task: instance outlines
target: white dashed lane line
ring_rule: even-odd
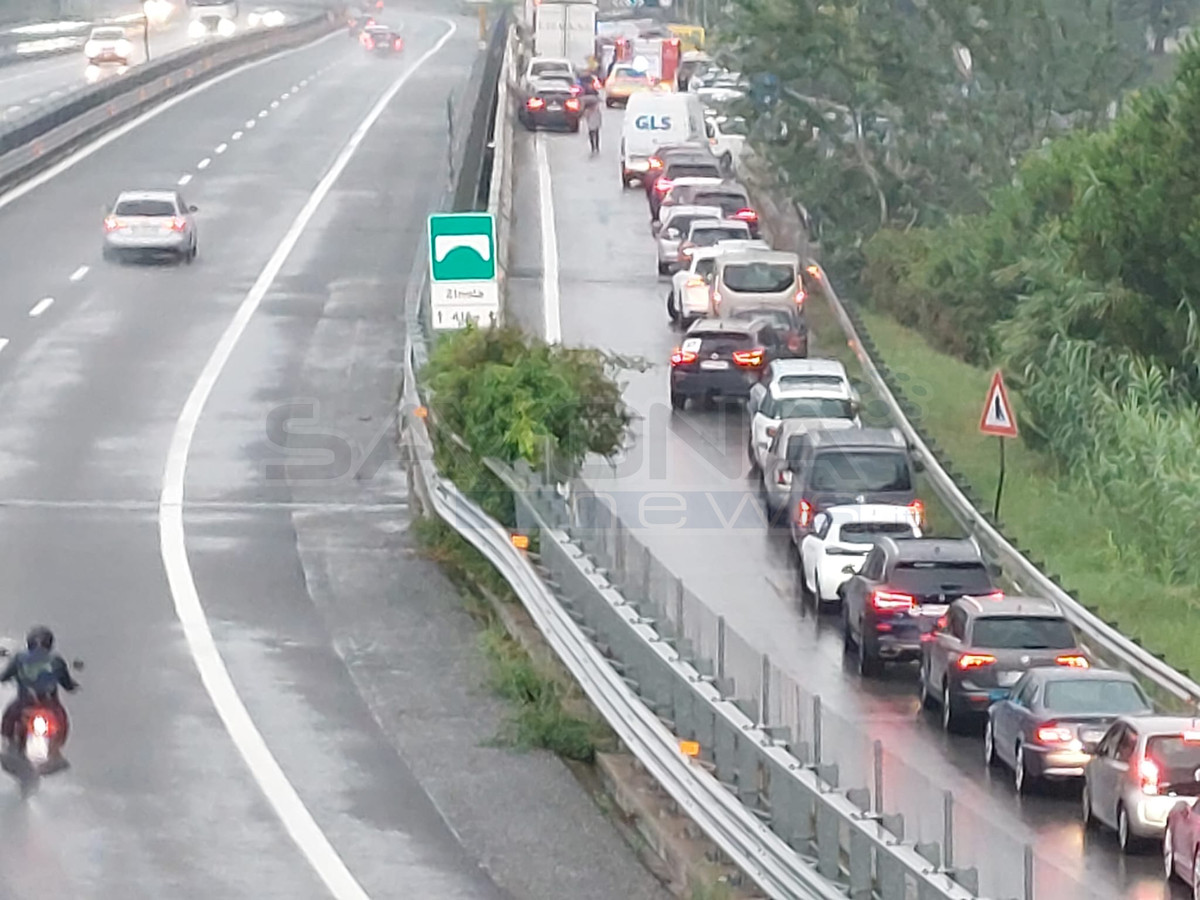
[[[219,155],[225,152],[228,147],[228,143],[221,143],[215,148],[214,152]]]
[[[291,96],[291,92],[285,92],[281,95],[281,99],[286,101]]]
[[[271,102],[270,107],[272,109],[276,109],[280,106],[280,101],[276,100],[275,100]]]
[[[9,338],[0,338],[0,352],[9,344]]]
[[[240,140],[243,136],[243,132],[239,130],[234,132],[231,136],[231,140],[236,141]]]
[[[256,123],[255,119],[251,119],[246,121],[244,127],[247,129],[251,129],[255,127]]]
[[[32,104],[37,104],[41,102],[42,98],[40,97],[33,97],[28,100],[27,103]]]
[[[29,311],[28,315],[35,318],[41,316],[54,302],[54,298],[50,297],[46,297],[37,302]]]
[[[193,176],[190,174],[185,174],[178,180],[178,185],[183,186],[187,184],[191,181]]]
[[[299,90],[299,86],[297,85],[293,85],[290,92],[294,93],[298,91]]]
[[[259,118],[263,118],[267,117],[269,113],[268,110],[264,109],[259,112],[258,116]]]
[[[82,265],[72,273],[69,280],[73,282],[77,282],[83,279],[87,274],[90,269],[90,267],[86,265]]]
[[[211,158],[206,157],[197,163],[197,168],[200,170],[204,170],[209,166],[211,162]]]

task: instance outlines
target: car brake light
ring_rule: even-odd
[[[181,232],[185,230],[187,226],[186,220],[180,217],[172,217],[169,227],[171,231]]]
[[[731,354],[736,364],[742,366],[756,367],[762,365],[765,351],[762,347],[750,350],[740,351],[735,351]]]
[[[798,287],[795,293],[794,298],[795,303],[799,306],[803,306],[806,299],[806,292],[803,287]]]
[[[872,591],[869,599],[873,610],[884,612],[890,612],[911,609],[915,604],[915,598],[911,595],[899,592],[895,592],[877,588]]]
[[[661,176],[655,183],[655,189],[661,193],[666,193],[671,188],[673,183],[671,180]]]
[[[719,310],[719,308],[722,302],[722,297],[719,291],[714,290],[712,294],[712,301],[715,309]]]
[[[119,229],[121,226],[119,220],[114,216],[107,216],[104,221],[104,227],[107,233]]]
[[[814,514],[814,510],[812,504],[807,500],[801,499],[798,504],[796,517],[798,526],[802,528],[806,528],[811,524]]]
[[[374,49],[375,43],[373,39],[367,36],[364,41],[364,46],[368,49]]]
[[[663,161],[659,158],[655,157],[651,157],[648,162],[648,167],[651,169],[663,169]]]
[[[44,737],[48,735],[50,731],[50,726],[46,717],[40,714],[34,716],[31,723],[31,732],[38,737]]]
[[[531,97],[527,102],[527,108],[531,110],[539,109],[545,106],[545,102],[543,99],[536,97]]]
[[[913,519],[914,523],[917,527],[923,527],[925,524],[925,508],[923,502],[918,499],[914,499],[907,507]]]
[[[1142,758],[1138,765],[1137,770],[1141,790],[1145,795],[1158,795],[1159,787],[1160,771],[1158,765],[1148,758]]]
[[[777,426],[772,425],[767,427],[765,433],[767,437],[773,437],[777,434],[778,430]]]
[[[403,42],[401,38],[396,38],[393,43],[394,50],[398,51],[402,50],[403,46]]]
[[[798,352],[801,348],[801,341],[798,335],[794,333],[790,333],[787,342],[788,349],[794,352]]]
[[[776,484],[782,486],[788,486],[791,484],[792,476],[792,472],[788,469],[781,469],[776,476]]]
[[[1043,744],[1069,743],[1076,739],[1072,729],[1059,725],[1053,721],[1039,726],[1036,732],[1037,740]]]
[[[702,276],[690,276],[686,282],[685,287],[690,288],[703,287],[706,283]]]
[[[674,365],[686,364],[695,362],[698,354],[694,351],[683,350],[676,348],[673,352],[671,358],[671,364]]]
[[[575,111],[579,111],[581,108],[581,101],[572,97],[565,102],[565,106],[568,110]]]
[[[576,84],[572,84],[569,89],[572,95],[577,95],[582,92],[582,88]]]
[[[1078,654],[1059,655],[1056,659],[1056,665],[1078,668],[1089,668],[1090,664],[1088,660],[1085,656]]]
[[[753,222],[758,220],[758,216],[755,210],[748,208],[742,208],[735,213],[732,218],[747,222]]]
[[[989,654],[977,654],[965,653],[960,656],[957,662],[958,669],[963,670],[991,665],[996,662],[996,658]]]

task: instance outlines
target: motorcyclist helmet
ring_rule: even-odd
[[[27,635],[27,647],[31,650],[37,649],[52,650],[54,643],[54,634],[48,627],[39,625],[31,628]]]

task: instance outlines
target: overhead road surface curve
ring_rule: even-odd
[[[1003,886],[987,895],[1021,896],[1023,845],[1034,847],[1039,900],[1141,900],[1186,896],[1177,885],[1165,887],[1156,853],[1122,858],[1111,835],[1083,829],[1077,792],[1065,785],[1042,796],[1016,797],[1009,777],[987,771],[978,736],[947,736],[919,705],[915,669],[900,668],[881,679],[861,679],[846,659],[837,616],[816,616],[799,599],[798,571],[786,532],[767,535],[755,482],[747,470],[745,423],[739,415],[694,409],[672,414],[668,396],[666,365],[681,336],[669,326],[665,300],[669,282],[658,277],[646,201],[641,190],[622,190],[618,173],[622,115],[617,110],[605,114],[599,156],[592,157],[582,136],[516,133],[515,235],[526,236],[512,248],[509,313],[528,331],[572,345],[588,345],[655,364],[646,372],[627,371],[625,396],[637,416],[631,450],[614,467],[599,466],[587,472],[588,485],[600,493],[621,493],[620,508],[638,510],[637,497],[673,511],[686,511],[682,527],[654,527],[652,514],[644,523],[628,522],[639,540],[746,643],[725,648],[754,672],[764,652],[808,693],[821,695],[827,744],[835,744],[840,734],[860,733],[862,746],[881,739],[886,753],[885,796],[903,796],[917,815],[905,815],[907,840],[941,840],[944,793],[954,796],[956,860],[979,865],[982,884]]]
[[[377,380],[395,371],[396,360],[372,358],[360,340],[332,364],[322,343],[335,330],[344,337],[379,337],[354,317],[397,285],[380,285],[363,266],[390,253],[385,265],[407,273],[427,209],[444,177],[445,95],[462,85],[476,52],[473,37],[436,16],[404,15],[408,52],[391,62],[371,58],[339,34],[219,77],[26,193],[0,198],[6,291],[0,301],[0,517],[7,631],[37,620],[56,624],[63,649],[88,661],[84,693],[70,699],[72,768],[23,801],[15,787],[0,793],[0,880],[5,898],[72,897],[499,898],[499,891],[466,854],[366,708],[308,595],[320,574],[305,569],[292,516],[299,502],[327,512],[324,538],[385,508],[395,517],[397,484],[315,477],[301,489],[268,466],[288,441],[270,414],[301,396],[326,396],[334,431],[377,430],[345,396],[348,369]],[[122,189],[178,189],[198,211],[199,256],[193,265],[122,265],[101,259],[102,210]]]

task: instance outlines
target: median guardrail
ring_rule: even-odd
[[[336,17],[327,13],[290,26],[250,33],[198,48],[190,48],[147,65],[138,67],[103,84],[67,95],[57,106],[39,111],[0,130],[0,188],[21,181],[89,138],[122,122],[148,107],[237,65],[312,40],[335,27]]]

